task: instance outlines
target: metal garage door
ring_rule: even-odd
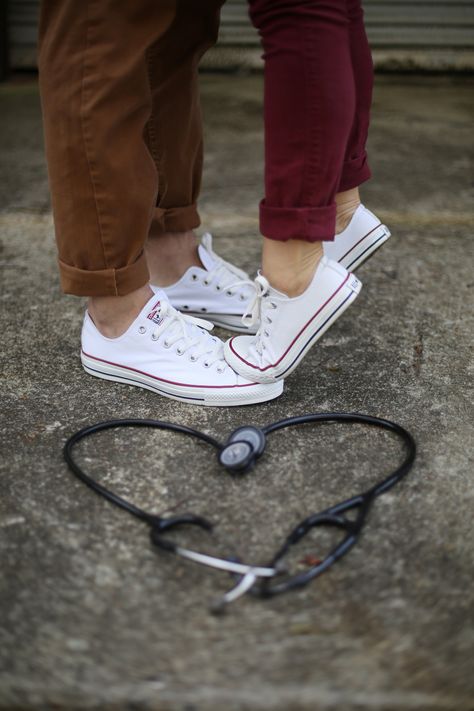
[[[435,69],[458,68],[474,68],[474,0],[365,0],[364,4],[368,33],[377,66],[387,68],[430,68]],[[247,19],[246,0],[228,0],[223,9],[219,46],[208,55],[205,63],[209,66],[242,66],[257,67],[261,65],[258,36]],[[12,69],[31,68],[35,67],[37,20],[39,0],[9,0],[8,9],[9,58]]]
[[[401,69],[419,68],[428,69],[474,69],[474,0],[363,0],[367,30],[376,65],[380,68]],[[223,9],[220,37],[220,51],[215,53],[215,63],[256,66],[260,64],[257,36],[247,18],[246,0],[228,0]]]

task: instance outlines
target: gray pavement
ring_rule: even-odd
[[[390,225],[394,238],[358,273],[365,284],[359,299],[312,351],[288,382],[283,396],[272,404],[236,409],[199,409],[160,398],[152,393],[92,379],[81,372],[78,348],[83,303],[59,292],[41,132],[37,87],[30,81],[0,86],[2,318],[2,494],[0,502],[0,709],[81,709],[173,711],[296,710],[466,711],[474,709],[474,649],[472,423],[473,248],[472,160],[473,78],[377,76],[370,143],[373,179],[363,187],[363,201]],[[100,500],[69,475],[60,451],[67,435],[86,424],[113,417],[155,417],[196,426],[222,439],[243,423],[263,424],[283,416],[330,409],[357,410],[396,419],[414,432],[420,446],[416,467],[408,479],[376,504],[360,545],[336,568],[302,591],[264,602],[245,597],[221,618],[208,614],[208,603],[229,586],[229,578],[151,550],[146,527]],[[139,432],[105,436],[84,445],[82,457],[96,475],[139,503],[161,511],[184,497],[187,507],[218,521],[222,538],[232,538],[249,561],[263,562],[299,518],[358,491],[390,468],[401,451],[390,438],[356,429],[324,428],[320,431],[275,435],[256,471],[239,480],[222,473],[206,448],[173,435]],[[214,232],[218,252],[253,272],[258,262],[257,202],[262,192],[261,76],[203,75],[207,155],[202,201],[204,227]]]

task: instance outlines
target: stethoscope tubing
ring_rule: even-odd
[[[269,565],[277,567],[291,547],[296,544],[314,525],[337,526],[348,533],[341,542],[332,549],[322,561],[303,573],[299,573],[282,582],[277,579],[260,579],[251,591],[255,595],[266,598],[275,596],[306,585],[311,581],[325,572],[337,561],[344,557],[357,542],[371,508],[376,498],[386,492],[398,483],[408,474],[416,458],[416,443],[412,435],[399,424],[387,419],[356,413],[316,413],[284,419],[261,428],[265,435],[294,426],[313,423],[335,423],[348,422],[374,426],[394,433],[404,442],[407,452],[404,460],[398,468],[384,479],[378,482],[367,490],[316,514],[312,514],[297,525],[271,560]],[[349,519],[343,514],[354,509],[359,509],[356,519]]]
[[[209,435],[189,427],[182,425],[150,419],[121,419],[101,422],[83,428],[71,436],[66,442],[63,449],[63,455],[66,462],[77,478],[94,491],[102,496],[115,505],[125,510],[139,519],[145,521],[151,525],[162,526],[162,519],[141,509],[105,487],[84,472],[74,459],[72,453],[74,448],[79,442],[92,435],[107,430],[128,427],[148,427],[176,432],[192,436],[219,449],[222,445]],[[212,524],[207,523],[207,528],[212,529]],[[202,521],[206,521],[201,517],[197,517]]]
[[[150,419],[124,419],[105,421],[83,428],[68,438],[63,450],[65,460],[75,476],[91,489],[115,505],[151,526],[151,537],[154,544],[183,558],[230,573],[236,577],[237,583],[222,599],[222,604],[236,599],[246,592],[262,597],[271,597],[305,585],[326,571],[338,560],[345,556],[357,542],[374,500],[400,482],[408,473],[413,465],[416,455],[416,444],[412,435],[399,424],[389,420],[359,413],[330,412],[310,414],[285,418],[261,428],[264,449],[266,436],[280,430],[304,424],[355,423],[374,426],[394,433],[402,440],[406,448],[405,459],[396,470],[364,491],[315,514],[310,514],[291,531],[268,565],[264,566],[247,564],[238,559],[221,558],[185,548],[166,538],[166,531],[178,525],[195,525],[209,531],[213,530],[213,524],[205,518],[191,513],[168,517],[152,514],[136,506],[105,487],[86,473],[73,457],[73,450],[79,442],[96,433],[111,429],[130,427],[148,427],[175,432],[191,436],[208,444],[221,452],[227,445],[200,431],[180,424]],[[324,559],[305,572],[296,574],[282,581],[278,579],[282,569],[282,560],[292,546],[297,544],[311,529],[320,526],[335,526],[346,532],[346,536],[328,554]],[[345,514],[354,509],[358,510],[355,518],[349,519]]]

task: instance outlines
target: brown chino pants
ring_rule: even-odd
[[[42,0],[39,45],[39,69],[46,149],[62,286],[64,292],[82,296],[124,295],[147,283],[149,276],[144,254],[144,245],[148,236],[165,231],[186,231],[199,225],[196,201],[200,188],[202,165],[202,133],[197,68],[200,57],[216,41],[222,0]]]

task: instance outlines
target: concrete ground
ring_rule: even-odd
[[[283,397],[269,404],[239,409],[197,409],[143,391],[90,378],[81,371],[78,348],[83,303],[59,292],[36,84],[26,81],[0,86],[2,298],[2,495],[0,503],[1,550],[0,709],[233,711],[237,710],[308,711],[466,711],[474,709],[474,577],[472,450],[472,324],[473,288],[472,126],[474,103],[473,78],[377,76],[370,145],[373,179],[363,187],[363,200],[389,224],[394,238],[359,271],[364,287],[358,301],[318,344],[287,383]],[[410,478],[377,502],[359,546],[337,567],[304,590],[265,602],[245,597],[220,618],[210,615],[207,604],[230,585],[229,578],[151,549],[146,527],[98,498],[70,475],[60,453],[66,437],[85,424],[116,417],[153,417],[197,426],[223,440],[232,429],[244,423],[264,424],[284,416],[323,410],[361,411],[395,419],[413,431],[419,444],[419,456]],[[222,472],[206,448],[171,434],[140,432],[104,435],[84,445],[81,456],[92,472],[137,502],[160,512],[185,497],[182,508],[198,511],[220,523],[217,531],[234,542],[248,561],[264,562],[300,517],[354,494],[390,470],[401,453],[397,444],[384,435],[336,426],[271,436],[266,454],[255,471],[240,479]],[[262,153],[261,76],[203,75],[207,157],[201,206],[204,226],[215,233],[217,249],[224,256],[253,271],[259,261],[257,202],[261,195]],[[301,567],[304,553],[321,553],[316,540],[293,561]]]

